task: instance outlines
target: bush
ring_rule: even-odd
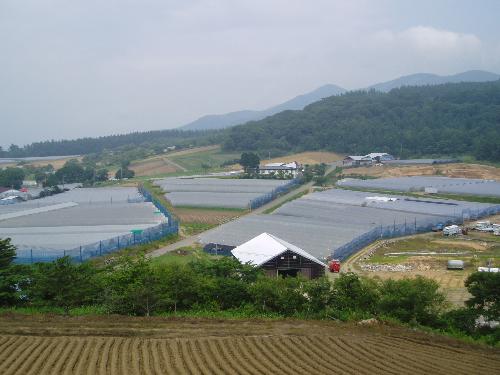
[[[379,312],[396,318],[403,322],[426,324],[431,325],[436,322],[439,313],[444,306],[445,298],[443,294],[438,291],[439,286],[436,281],[418,276],[414,279],[407,278],[400,280],[395,280],[389,279],[382,282],[380,289]]]
[[[476,311],[477,315],[482,315],[491,320],[500,320],[500,273],[481,272],[477,272],[470,275],[465,282],[465,285],[472,296],[466,303],[468,307]]]

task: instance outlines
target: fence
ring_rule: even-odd
[[[413,223],[396,224],[385,226],[379,226],[339,247],[332,252],[332,258],[343,260],[360,250],[369,244],[379,239],[399,237],[409,235],[427,232],[431,231],[432,227],[439,222],[445,223],[446,225],[457,224],[463,224],[464,220],[476,220],[486,216],[490,216],[500,213],[500,205],[496,205],[481,209],[476,210],[468,209],[463,210],[460,214],[456,216],[442,217],[436,218],[435,222],[417,223],[416,219]]]
[[[294,188],[302,183],[303,179],[302,177],[297,177],[289,182],[274,189],[270,192],[258,197],[251,200],[248,205],[248,208],[252,210],[258,208],[271,201],[275,199],[280,195],[288,192]]]
[[[139,191],[143,196],[146,201],[151,201],[162,214],[168,219],[168,223],[162,223],[152,227],[142,230],[135,230],[130,233],[109,239],[67,250],[49,250],[27,249],[17,250],[16,255],[15,263],[23,264],[27,264],[39,262],[50,262],[64,256],[68,256],[76,262],[83,262],[94,257],[105,255],[127,247],[148,243],[162,238],[166,236],[178,233],[178,222],[172,219],[170,212],[157,200],[153,197],[149,191],[140,185]]]

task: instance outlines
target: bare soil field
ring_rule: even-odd
[[[163,157],[155,157],[157,158],[147,159],[131,163],[130,169],[133,170],[138,177],[145,176],[152,176],[161,174],[174,173],[180,170],[167,159]]]
[[[461,306],[471,297],[464,285],[466,278],[479,266],[486,266],[488,260],[492,260],[492,266],[500,266],[500,238],[489,233],[483,233],[470,230],[468,235],[462,236],[445,237],[440,233],[429,233],[375,242],[348,259],[342,266],[343,271],[350,272],[355,272],[363,276],[384,279],[400,279],[406,277],[415,277],[419,275],[436,280],[447,297],[448,301],[454,305]],[[446,264],[448,259],[457,259],[465,261],[465,270],[446,270]],[[493,222],[498,222],[499,216],[493,216],[488,219]],[[381,269],[364,267],[365,265],[384,267]],[[396,270],[397,266],[403,267]]]
[[[247,374],[449,374],[498,373],[500,369],[500,350],[469,344],[441,336],[426,334],[394,326],[383,325],[363,326],[320,321],[298,321],[178,319],[117,317],[91,317],[69,318],[43,315],[37,316],[3,315],[0,319],[0,374]]]
[[[270,160],[266,159],[261,160],[261,163],[265,164],[269,163],[282,162],[291,162],[296,161],[301,164],[310,164],[331,163],[343,159],[343,156],[339,154],[331,152],[313,151],[315,152],[304,152],[281,157],[274,158]]]
[[[195,223],[210,224],[219,225],[225,223],[242,215],[246,212],[243,211],[231,210],[203,209],[204,208],[175,208],[174,211],[175,216],[183,223]]]
[[[42,167],[46,166],[50,164],[54,167],[55,171],[63,167],[66,162],[72,159],[76,159],[80,161],[82,160],[82,156],[77,156],[79,157],[65,157],[57,159],[49,160],[48,159],[37,161],[30,162],[26,164],[35,167]],[[18,165],[18,162],[14,163],[10,163],[2,164],[2,168],[9,167],[14,167]]]
[[[343,171],[344,174],[355,174],[366,175],[376,177],[391,177],[414,176],[429,176],[434,175],[450,177],[463,178],[490,179],[500,180],[500,168],[485,165],[475,164],[454,163],[450,164],[430,165],[396,166],[378,166],[354,168],[348,168]]]

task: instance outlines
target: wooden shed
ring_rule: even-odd
[[[310,279],[316,278],[324,275],[326,265],[310,254],[296,246],[267,233],[263,233],[258,236],[233,249],[231,252],[241,263],[249,263],[264,270],[267,275],[271,277],[286,276],[301,276]]]

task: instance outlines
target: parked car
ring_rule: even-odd
[[[460,227],[456,225],[452,225],[444,227],[443,231],[443,235],[447,235],[448,236],[453,235],[457,235],[462,233],[462,231]]]

